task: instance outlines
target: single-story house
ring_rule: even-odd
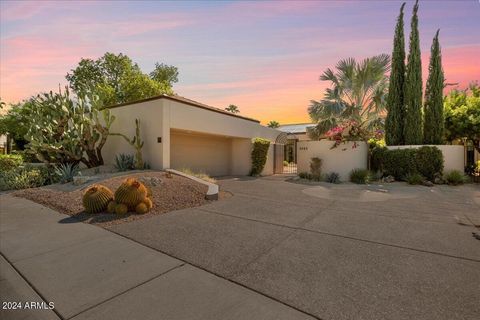
[[[269,151],[267,162],[262,174],[266,175],[274,173],[274,159],[273,144],[282,131],[263,126],[256,120],[178,96],[161,95],[155,97],[109,107],[110,111],[116,118],[112,125],[110,132],[123,134],[129,137],[135,136],[135,119],[139,119],[140,123],[141,138],[144,140],[143,157],[152,169],[177,169],[188,168],[195,172],[204,172],[213,176],[232,175],[248,175],[251,168],[251,158],[252,138],[258,137],[270,140],[272,144]],[[121,136],[110,136],[104,147],[103,152],[105,163],[110,164],[115,163],[115,157],[119,154],[134,154],[134,149]]]

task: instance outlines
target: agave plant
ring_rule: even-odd
[[[355,123],[357,132],[373,132],[383,123],[382,114],[385,109],[388,81],[386,74],[390,68],[390,59],[387,53],[358,61],[352,58],[341,60],[336,64],[336,72],[329,68],[320,76],[320,80],[331,82],[332,86],[326,89],[323,100],[318,101],[312,100],[308,111],[311,118],[318,125],[309,131],[310,136],[315,139],[322,137],[329,131],[338,127],[345,127],[345,123]]]
[[[115,159],[115,168],[119,171],[126,171],[135,169],[135,159],[133,155],[129,154],[122,154],[124,153],[117,155]]]
[[[79,171],[79,169],[78,164],[70,163],[65,163],[67,164],[63,164],[55,165],[54,170],[55,174],[58,176],[60,184],[61,183],[66,183],[72,181],[74,176],[78,175]]]

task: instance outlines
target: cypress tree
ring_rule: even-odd
[[[408,60],[406,69],[405,90],[405,110],[406,108],[404,134],[405,144],[410,145],[415,145],[422,144],[423,140],[422,127],[422,81],[421,58],[418,27],[418,18],[417,14],[418,10],[418,0],[417,0],[414,6],[411,24],[410,44],[409,49]]]
[[[424,112],[424,144],[434,144],[438,145],[443,143],[444,128],[443,99],[444,75],[441,60],[441,51],[438,38],[439,34],[439,30],[438,30],[433,40],[429,66],[429,74],[426,85]]]
[[[404,2],[400,9],[400,13],[397,20],[395,31],[392,56],[391,69],[387,102],[387,116],[385,122],[385,139],[387,145],[404,145],[404,115],[405,117],[404,96],[405,68],[405,47],[404,32],[403,11],[405,4]]]

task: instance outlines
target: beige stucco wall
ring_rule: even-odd
[[[174,166],[178,168],[181,165],[193,167],[200,169],[214,175],[226,174],[245,175],[249,173],[251,165],[251,139],[255,137],[265,138],[273,142],[281,132],[275,129],[265,127],[255,122],[200,108],[179,102],[166,99],[159,99],[150,101],[118,107],[109,110],[117,118],[112,126],[112,132],[120,132],[130,137],[134,135],[135,129],[134,118],[140,119],[141,124],[142,138],[146,141],[143,149],[144,157],[153,169],[165,169]],[[122,153],[134,154],[134,150],[120,137],[111,136],[104,147],[105,163],[114,163],[115,155]],[[269,152],[267,163],[262,174],[267,175],[273,173],[273,146],[271,146]],[[195,135],[209,135],[201,139],[172,137],[171,132],[180,132]],[[193,142],[195,140],[199,145],[195,147],[196,157],[190,157],[195,153],[182,146]],[[228,149],[228,171],[225,166],[226,153]],[[217,144],[219,155],[212,148],[213,144]],[[218,141],[228,141],[229,149],[224,144]],[[160,144],[156,141],[159,137],[163,140]],[[212,159],[212,151],[218,159]],[[208,136],[211,141],[207,141]]]
[[[299,141],[297,149],[297,170],[299,173],[304,172],[310,172],[310,164],[311,158],[317,157],[322,159],[322,173],[336,172],[340,174],[340,179],[343,181],[348,181],[351,170],[356,168],[367,169],[368,145],[363,142],[357,142],[357,147],[352,149],[353,142],[342,144],[336,148],[332,149],[331,148],[334,142],[329,140],[322,140],[318,141]]]
[[[434,145],[442,151],[444,159],[444,173],[452,170],[457,170],[463,172],[465,164],[465,160],[464,145]],[[387,149],[397,149],[414,148],[418,148],[423,146],[421,145],[407,145],[403,146],[388,146]]]
[[[140,127],[142,139],[144,140],[143,155],[144,160],[154,169],[163,169],[163,158],[164,160],[162,149],[165,144],[157,142],[157,137],[162,137],[162,131],[163,127],[162,118],[162,106],[159,100],[133,105],[110,109],[111,114],[116,118],[112,125],[111,130],[112,133],[122,133],[131,139],[135,134],[135,118],[140,119]],[[130,154],[135,154],[135,149],[130,145],[120,136],[110,136],[102,151],[105,163],[110,164],[115,163],[115,156],[121,153]]]
[[[231,166],[231,175],[249,175],[251,168],[251,154],[252,146],[251,139],[245,138],[233,138],[232,140],[231,157],[232,161]]]

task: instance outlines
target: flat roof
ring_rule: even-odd
[[[225,115],[235,117],[253,122],[260,123],[260,121],[255,119],[235,114],[222,109],[210,106],[187,98],[181,96],[175,95],[169,95],[164,94],[152,97],[134,101],[115,105],[106,107],[108,109],[126,106],[140,103],[162,99],[165,99],[183,103],[192,106],[207,110],[214,112],[220,113]]]
[[[292,134],[299,133],[305,133],[307,132],[307,128],[312,127],[316,126],[315,125],[314,123],[300,123],[296,124],[290,124],[280,125],[277,129],[284,132],[289,133],[294,133]]]

